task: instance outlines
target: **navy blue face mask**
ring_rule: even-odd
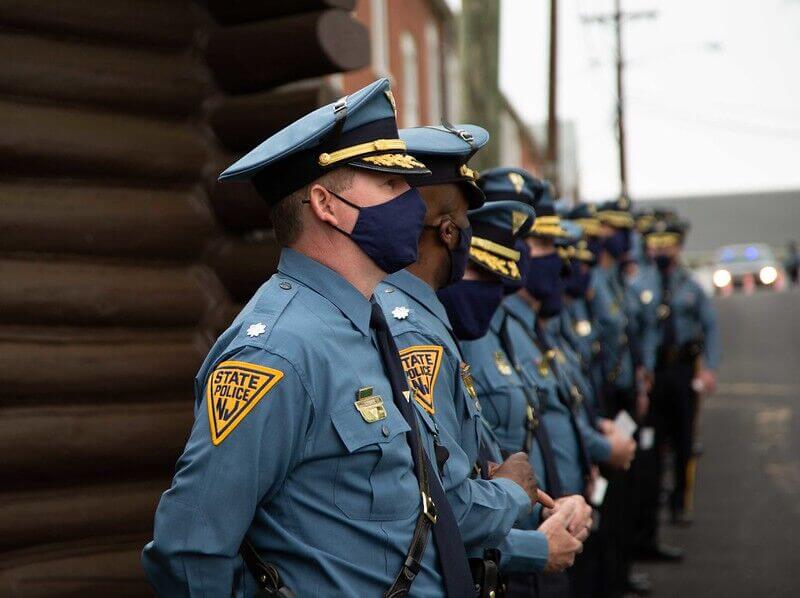
[[[669,267],[673,264],[673,260],[670,256],[666,255],[656,255],[654,259],[656,265],[659,271],[663,272],[669,269]]]
[[[600,238],[594,237],[590,237],[587,241],[587,248],[594,256],[596,261],[603,247],[603,244]]]
[[[456,337],[460,340],[473,340],[483,337],[488,331],[493,316],[503,299],[503,287],[500,281],[462,280],[438,291],[437,296],[444,306]]]
[[[426,206],[417,189],[411,188],[396,197],[384,203],[372,206],[358,206],[329,189],[330,193],[346,204],[358,210],[359,214],[353,229],[350,233],[334,226],[336,230],[351,238],[372,261],[383,271],[389,274],[399,271],[417,261],[419,237],[422,231],[426,212]]]
[[[630,235],[630,231],[626,230],[618,229],[611,236],[604,239],[603,248],[615,259],[621,258],[625,253],[629,251],[631,246]]]
[[[537,301],[541,304],[537,314],[544,318],[556,316],[561,310],[562,296],[564,289],[564,281],[562,277],[563,261],[556,252],[543,256],[530,258],[530,267],[526,281],[526,288]]]
[[[529,249],[524,240],[520,239],[515,242],[515,248],[520,254],[520,258],[517,264],[520,275],[520,280],[515,281],[504,279],[502,282],[504,291],[504,295],[510,295],[516,292],[524,286],[529,269],[530,261]]]
[[[591,270],[581,262],[573,259],[571,262],[570,275],[566,278],[564,290],[566,294],[573,298],[577,298],[584,297],[588,289],[591,279]]]
[[[472,226],[462,228],[458,227],[459,233],[459,238],[457,246],[453,249],[448,248],[448,252],[450,260],[450,270],[447,284],[448,286],[458,282],[463,278],[468,261],[472,235]]]

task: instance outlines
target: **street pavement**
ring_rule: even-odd
[[[694,525],[680,530],[663,523],[663,541],[684,547],[688,554],[683,564],[651,564],[639,566],[653,576],[656,598],[773,597],[800,597],[800,291],[794,290],[781,293],[758,292],[751,296],[738,295],[716,300],[722,332],[724,357],[718,393],[705,403],[701,421],[701,436],[705,452],[698,462]]]

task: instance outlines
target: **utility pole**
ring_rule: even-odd
[[[623,48],[621,0],[615,0],[615,11],[614,16],[616,47],[616,58],[617,118],[617,132],[619,152],[619,161],[620,195],[628,198],[625,130],[624,89],[623,82],[624,81],[623,72],[624,65],[623,60]]]
[[[557,6],[558,0],[550,0],[550,25],[548,107],[546,163],[546,176],[555,187],[557,196],[560,192],[559,169],[559,127],[557,111],[557,92],[558,62],[557,58],[558,44],[558,19]]]
[[[621,8],[621,0],[615,0],[615,9],[613,14],[605,15],[587,16],[582,19],[585,24],[595,23],[606,24],[613,23],[615,34],[615,51],[616,89],[617,93],[616,104],[616,118],[619,161],[620,195],[628,197],[627,159],[626,149],[624,74],[625,64],[623,46],[623,21],[646,19],[652,19],[657,17],[657,11],[623,12]]]

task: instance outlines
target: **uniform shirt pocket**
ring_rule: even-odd
[[[390,520],[408,518],[419,506],[419,487],[414,473],[411,453],[405,435],[411,429],[395,405],[384,402],[386,418],[370,423],[366,422],[356,408],[352,405],[331,414],[332,424],[347,451],[337,461],[337,468],[334,485],[334,502],[343,513],[352,519],[367,520]]]

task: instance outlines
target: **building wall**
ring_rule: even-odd
[[[265,204],[248,184],[217,184],[217,174],[245,151],[331,96],[323,77],[338,71],[363,67],[369,59],[368,33],[349,14],[347,1],[284,3],[173,0],[33,1],[1,3],[0,47],[11,59],[0,63],[0,435],[0,596],[150,596],[139,562],[142,546],[152,535],[153,515],[159,496],[167,487],[193,421],[193,378],[212,342],[254,290],[274,272],[278,254]],[[266,56],[269,60],[241,61],[241,55]],[[330,38],[347,40],[331,47]]]
[[[448,106],[446,85],[455,86],[458,82],[444,75],[447,46],[446,25],[441,15],[429,0],[359,0],[353,16],[370,31],[372,53],[370,65],[360,70],[348,73],[340,78],[343,93],[351,93],[383,75],[391,79],[398,112],[399,127],[438,123],[444,115]],[[409,84],[412,80],[418,101],[418,121],[412,122],[408,104]],[[409,40],[416,51],[415,76],[410,77],[409,62],[403,55],[408,53]],[[438,79],[438,93],[435,93],[436,83],[432,82],[432,78]],[[381,24],[380,14],[385,15],[385,24]],[[383,30],[387,32],[387,37],[382,37]],[[381,61],[388,56],[388,62]]]

